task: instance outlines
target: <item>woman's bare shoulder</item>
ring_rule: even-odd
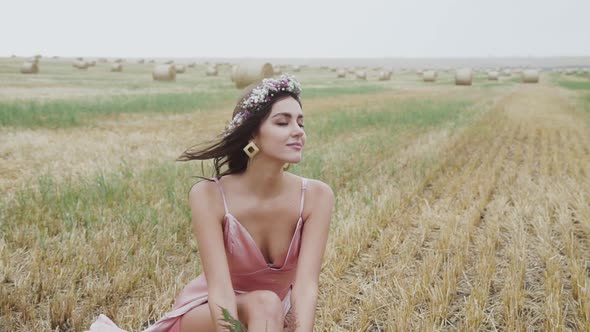
[[[204,179],[199,181],[192,185],[189,192],[189,201],[193,199],[194,198],[203,198],[211,194],[215,188],[216,185],[213,180],[206,180]]]
[[[307,178],[307,186],[306,193],[305,202],[309,202],[304,207],[304,220],[306,220],[310,215],[320,213],[320,210],[324,210],[331,211],[333,208],[335,199],[334,197],[334,193],[331,187],[323,181],[315,179]]]
[[[319,198],[327,198],[334,197],[334,194],[332,189],[329,185],[324,182],[320,180],[315,179],[307,178],[307,191],[309,191],[311,195],[314,195],[314,197]]]
[[[201,180],[192,186],[189,192],[188,203],[191,209],[210,208],[217,205],[217,195],[218,190],[217,185],[213,180]]]

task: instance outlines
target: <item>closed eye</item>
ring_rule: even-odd
[[[276,123],[281,126],[285,126],[289,124],[287,123]],[[302,128],[306,127],[302,124],[300,124],[298,125]]]

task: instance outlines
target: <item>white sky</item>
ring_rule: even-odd
[[[18,55],[27,56],[39,53],[48,56],[197,57],[448,57],[495,56],[590,56],[590,0],[374,0],[350,1],[294,0],[290,1],[252,0],[233,1],[163,0],[159,2],[144,0],[0,0],[0,56]]]

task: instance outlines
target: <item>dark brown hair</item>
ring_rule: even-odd
[[[202,143],[208,145],[204,148],[199,148],[202,144],[195,145],[184,151],[175,161],[205,160],[212,159],[216,178],[226,175],[241,173],[245,171],[248,163],[248,158],[243,149],[258,132],[261,125],[269,115],[271,109],[275,102],[289,96],[295,99],[301,107],[301,102],[297,94],[285,91],[275,94],[269,102],[261,109],[253,113],[238,126],[228,135],[224,137],[220,134],[214,141]],[[257,86],[258,82],[247,87],[241,97],[239,98],[232,115],[232,119],[240,110],[240,103],[247,98],[253,89]],[[227,166],[226,170],[222,172],[223,166]],[[195,176],[204,179],[206,179],[200,176]]]

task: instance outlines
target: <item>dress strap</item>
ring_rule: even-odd
[[[301,200],[299,217],[302,218],[302,214],[304,205],[304,194],[307,188],[307,180],[306,178],[302,178],[302,187]]]
[[[223,188],[219,180],[215,177],[211,178],[216,182],[220,190],[222,196],[225,212],[225,214],[227,214],[229,213],[227,205],[226,199]]]

